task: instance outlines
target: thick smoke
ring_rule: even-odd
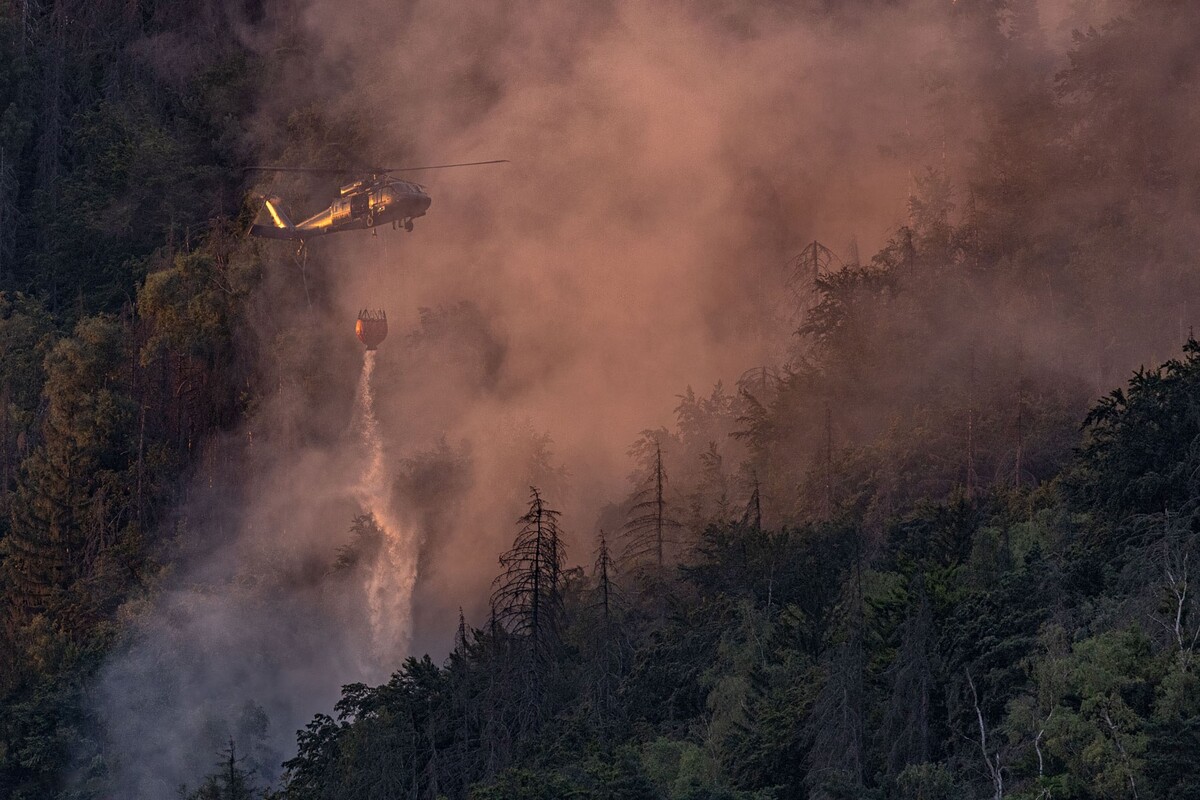
[[[260,334],[264,382],[277,384],[241,431],[207,445],[208,460],[179,514],[170,572],[149,608],[134,608],[131,639],[103,672],[95,701],[126,797],[160,797],[209,770],[218,748],[232,735],[270,778],[313,712],[329,710],[342,683],[383,680],[406,653],[446,652],[459,607],[481,624],[498,553],[510,543],[530,483],[539,485],[572,534],[572,561],[588,562],[596,517],[628,492],[628,447],[642,429],[670,424],[676,395],[778,360],[791,338],[777,314],[791,256],[818,237],[848,260],[852,240],[866,257],[907,221],[908,196],[927,165],[960,176],[987,122],[978,97],[989,65],[978,63],[949,0],[900,4],[864,2],[826,13],[827,4],[637,3],[576,4],[537,0],[488,5],[442,0],[337,2],[314,0],[276,9],[277,36],[304,43],[290,81],[264,98],[263,120],[315,102],[337,119],[368,118],[366,159],[423,163],[507,157],[512,165],[424,174],[434,205],[413,233],[345,234],[314,244],[304,291],[280,292],[298,302],[271,308],[271,334]],[[393,334],[361,367],[352,337],[355,312],[365,306],[387,308]],[[271,286],[297,281],[300,275],[282,244],[273,255]],[[1053,4],[1049,36],[1086,21]],[[379,530],[350,533],[352,519],[371,513]]]

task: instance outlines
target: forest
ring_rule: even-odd
[[[878,20],[935,20],[952,40],[954,70],[922,67],[923,114],[971,118],[969,138],[892,143],[879,156],[911,166],[902,216],[873,254],[823,243],[821,231],[804,227],[784,246],[786,274],[768,302],[703,306],[714,329],[752,338],[773,325],[784,331],[775,361],[749,350],[739,372],[714,385],[677,386],[673,416],[610,432],[626,455],[617,493],[576,514],[592,472],[560,461],[537,421],[504,455],[516,464],[486,520],[464,499],[505,469],[485,470],[484,437],[471,446],[448,439],[397,462],[390,491],[427,532],[419,569],[436,561],[437,532],[488,527],[489,584],[442,600],[459,620],[436,618],[448,648],[393,659],[380,682],[314,670],[339,698],[277,741],[275,706],[247,692],[238,717],[207,724],[179,756],[112,709],[113,678],[146,629],[170,624],[181,589],[206,581],[212,553],[242,552],[231,509],[248,507],[261,452],[311,453],[340,437],[358,362],[349,335],[332,342],[322,332],[338,324],[336,250],[315,247],[299,273],[292,252],[243,235],[255,214],[255,163],[348,164],[392,156],[349,77],[330,86],[315,79],[331,49],[306,26],[302,0],[9,0],[0,4],[0,797],[18,800],[178,797],[193,800],[644,798],[650,800],[1080,800],[1200,797],[1200,585],[1190,581],[1193,554],[1200,572],[1200,286],[1200,6],[1187,0],[1039,4],[1036,0],[683,2],[690,23],[747,48],[765,22],[854,37]],[[378,392],[408,391],[388,366],[471,390],[420,401],[443,407],[514,403],[514,348],[482,299],[433,304],[381,346]],[[361,507],[306,556],[235,579],[248,592],[286,592],[335,606],[338,587],[368,586],[389,545],[387,523]],[[478,62],[464,63],[463,126],[503,108],[504,86]],[[598,3],[571,35],[606,36],[627,3]],[[132,690],[121,702],[167,730],[172,709]],[[734,280],[762,250],[721,254]],[[416,25],[415,2],[369,6]],[[321,188],[292,180],[289,195],[319,207]],[[1065,38],[1046,32],[1047,6],[1064,7]],[[542,4],[527,0],[502,13],[535,17]],[[531,44],[471,40],[482,51]]]

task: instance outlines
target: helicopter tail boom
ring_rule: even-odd
[[[275,197],[264,198],[264,205],[250,231],[254,235],[269,238],[293,240],[302,238],[299,231],[281,207],[280,200]]]

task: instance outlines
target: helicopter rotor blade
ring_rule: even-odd
[[[511,163],[507,160],[491,160],[486,161],[393,168],[376,167],[362,168],[299,167],[289,166],[254,166],[243,168],[247,172],[291,172],[332,175],[379,175],[397,172],[408,172],[505,163]]]
[[[244,172],[294,172],[316,174],[343,175],[354,174],[358,174],[365,171],[346,168],[300,167],[284,166],[252,166],[244,168]]]
[[[499,160],[495,160],[446,164],[420,166],[414,167],[390,168],[384,168],[379,170],[380,173],[405,172],[442,169],[472,166],[486,165],[506,163],[510,163],[509,160],[503,159]]]

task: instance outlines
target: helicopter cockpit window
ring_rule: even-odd
[[[331,216],[334,222],[340,221],[346,218],[350,215],[350,205],[348,201],[344,199],[337,199],[331,205]]]

